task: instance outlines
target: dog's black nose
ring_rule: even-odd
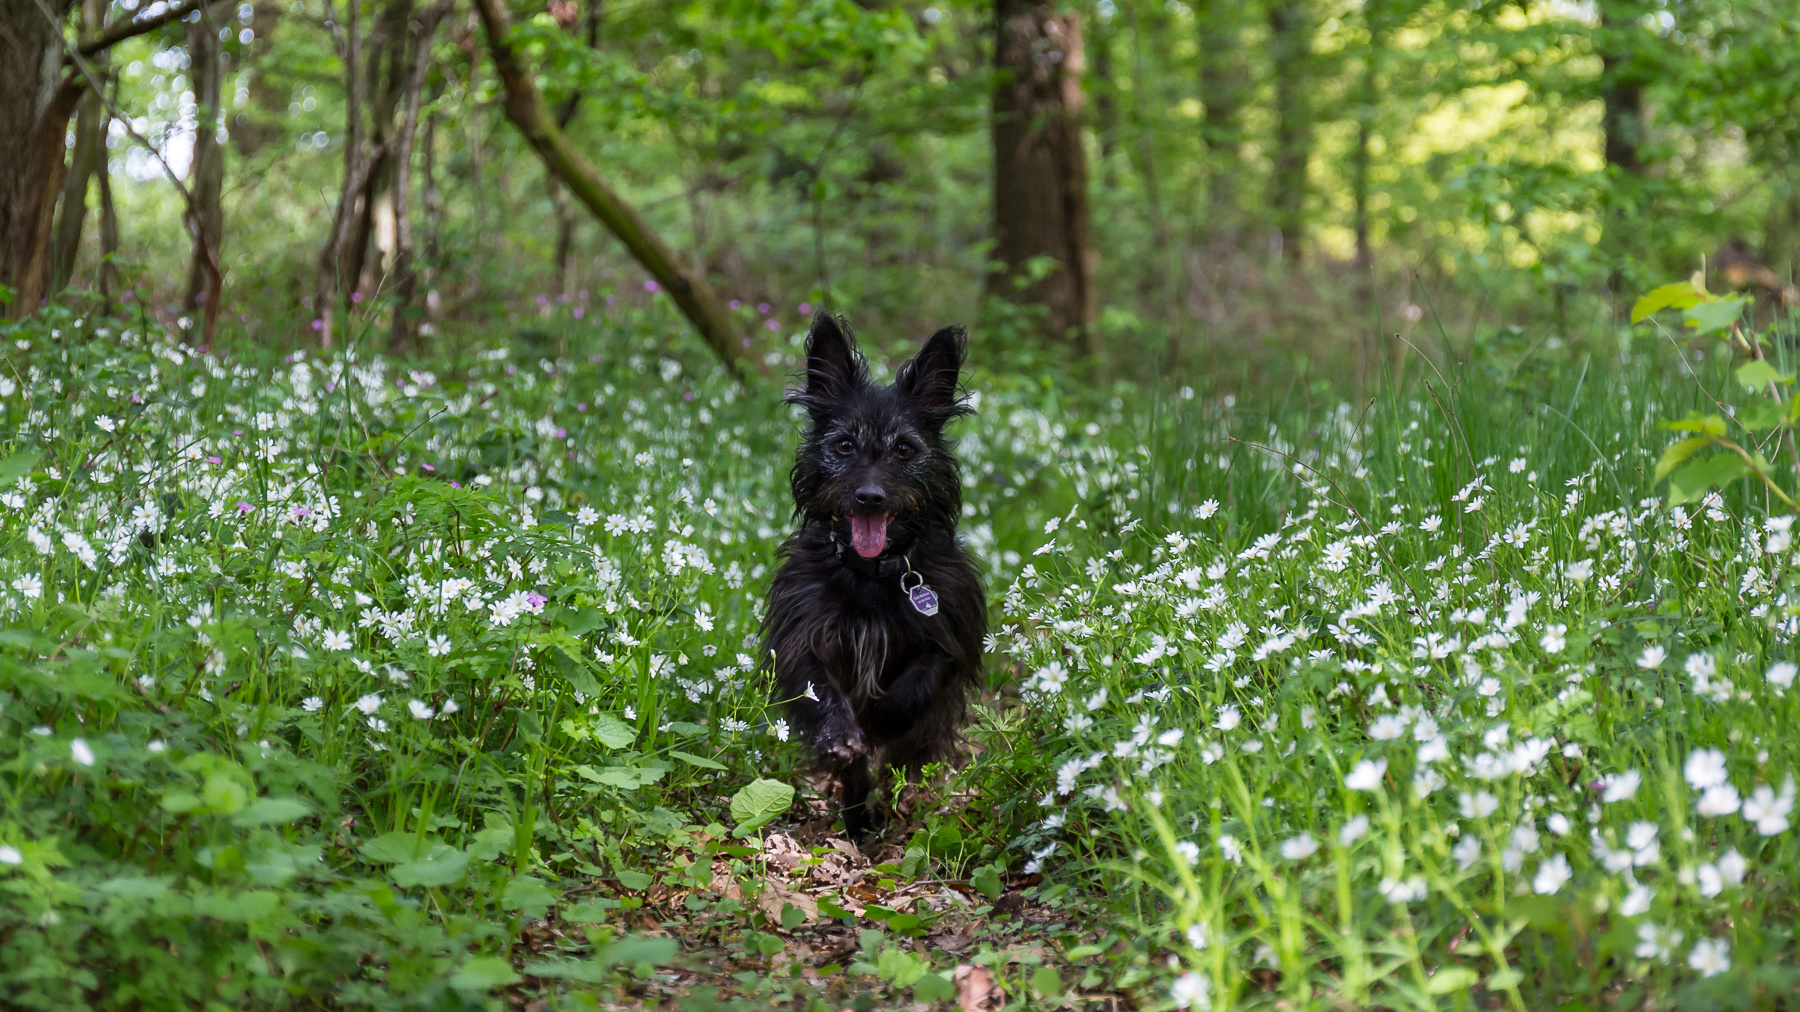
[[[881,507],[886,502],[885,490],[875,484],[858,488],[855,493],[855,499],[858,505],[869,507]]]

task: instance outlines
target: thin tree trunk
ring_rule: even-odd
[[[631,252],[671,296],[728,371],[741,378],[743,351],[736,322],[704,277],[689,270],[649,227],[636,210],[607,185],[592,164],[576,151],[555,123],[525,61],[509,41],[510,16],[501,0],[475,0],[506,97],[505,112],[543,161]]]
[[[364,87],[361,70],[360,7],[362,0],[347,0],[344,40],[340,52],[346,75],[346,117],[345,162],[338,201],[327,240],[320,254],[316,283],[317,319],[315,323],[322,349],[334,346],[334,324],[343,299],[342,257],[348,225],[366,186],[369,165],[363,146],[362,112],[364,100]],[[328,1],[326,11],[328,21],[332,12]]]
[[[553,256],[556,269],[560,294],[567,295],[572,289],[574,282],[573,242],[576,223],[575,213],[567,192],[554,175],[548,175],[546,181],[557,224],[557,232]]]
[[[1294,261],[1302,260],[1307,190],[1307,172],[1312,140],[1309,100],[1309,67],[1312,26],[1307,0],[1275,0],[1269,11],[1275,93],[1276,117],[1270,202],[1274,225],[1279,233],[1282,258]]]
[[[224,168],[224,149],[218,139],[223,72],[218,25],[205,9],[200,19],[189,24],[188,45],[197,103],[192,185],[195,208],[188,221],[192,244],[186,306],[189,313],[218,302],[222,293],[212,290],[213,277],[208,266],[209,254],[215,263],[220,259],[223,220],[222,203]]]
[[[413,61],[405,89],[405,106],[397,136],[398,148],[395,158],[394,200],[395,210],[395,252],[394,256],[395,300],[389,346],[398,352],[412,349],[414,303],[417,291],[410,199],[412,159],[425,78],[430,64],[432,44],[439,24],[456,0],[435,0],[412,26]]]
[[[441,251],[442,198],[438,183],[435,156],[437,141],[438,114],[434,110],[427,118],[425,130],[421,171],[423,180],[423,202],[426,226],[424,262],[420,274],[425,289],[424,322],[419,329],[420,334],[431,333],[441,307],[437,285]]]
[[[1101,351],[1091,327],[1098,307],[1094,279],[1097,258],[1090,241],[1090,218],[1085,157],[1081,134],[1083,50],[1078,18],[1074,13],[1057,14],[1049,4],[1028,0],[996,0],[995,81],[993,108],[995,253],[1003,268],[988,278],[988,293],[1016,303],[1045,306],[1048,337],[1072,340],[1083,353],[1097,356]],[[1030,262],[1047,257],[1058,265],[1046,275],[1031,282]]]
[[[1375,118],[1379,98],[1377,90],[1378,76],[1385,43],[1385,26],[1379,0],[1365,0],[1363,12],[1369,34],[1356,101],[1357,138],[1352,167],[1353,213],[1356,264],[1365,281],[1373,263],[1369,231],[1369,175],[1372,162]]]
[[[102,302],[110,306],[114,303],[117,291],[118,270],[116,260],[120,248],[117,212],[110,181],[110,170],[104,160],[98,176],[100,207],[100,257],[98,273],[98,284]],[[116,79],[113,86],[116,94],[117,84]]]
[[[75,124],[76,142],[64,184],[53,244],[49,293],[54,294],[67,287],[72,277],[79,250],[87,209],[87,196],[90,178],[105,170],[105,133],[107,117],[103,111],[104,95],[87,90],[79,102]],[[85,41],[100,34],[106,6],[100,0],[82,0],[80,37]],[[97,64],[96,71],[104,81],[106,70]]]

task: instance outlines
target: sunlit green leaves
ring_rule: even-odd
[[[795,793],[792,786],[783,782],[758,778],[733,795],[730,804],[731,815],[737,825],[734,835],[743,836],[759,828],[786,811],[792,803]]]

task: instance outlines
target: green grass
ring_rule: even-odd
[[[789,512],[784,479],[794,428],[771,382],[731,389],[706,364],[645,340],[667,322],[634,314],[580,325],[554,362],[521,344],[435,363],[189,354],[145,322],[85,320],[58,308],[4,331],[0,722],[0,986],[19,1007],[455,1007],[525,1001],[887,1007],[950,996],[956,963],[991,967],[1013,1007],[1077,1007],[1120,995],[1142,1007],[1637,1008],[1777,1005],[1795,990],[1792,797],[1799,716],[1791,687],[1790,549],[1749,486],[1672,511],[1648,473],[1670,438],[1655,423],[1709,402],[1643,337],[1634,351],[1479,344],[1417,383],[1346,404],[1321,384],[1211,401],[1184,390],[1079,392],[1050,378],[976,374],[979,414],[961,427],[970,543],[988,569],[995,630],[974,759],[930,785],[860,886],[813,888],[805,916],[765,858],[820,825],[800,743],[784,740],[752,658],[762,590]],[[953,953],[936,944],[951,926],[970,934]],[[1716,384],[1725,361],[1695,363]]]

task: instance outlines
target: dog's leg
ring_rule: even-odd
[[[905,736],[921,716],[932,707],[950,667],[949,658],[939,653],[927,653],[914,658],[891,683],[882,694],[865,706],[862,724],[877,741]]]
[[[846,833],[852,840],[860,841],[879,829],[883,820],[880,812],[870,802],[872,779],[868,757],[864,755],[856,757],[841,773],[841,807]]]
[[[815,658],[807,654],[780,670],[782,690],[787,697],[786,712],[795,728],[812,747],[825,765],[833,769],[842,769],[858,758],[868,754],[869,749],[849,698],[826,674]]]

